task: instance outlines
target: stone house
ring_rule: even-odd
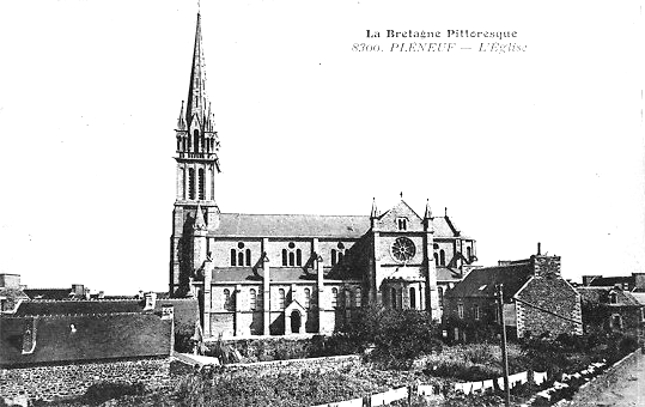
[[[501,261],[497,267],[484,267],[473,270],[459,283],[445,295],[444,324],[449,339],[455,341],[478,341],[499,333],[501,325],[497,299],[497,286],[503,284],[503,315],[509,338],[520,338],[548,333],[552,335],[582,333],[582,320],[579,294],[561,275],[561,260],[559,256],[548,256],[540,254],[536,254],[525,260],[513,261]]]
[[[199,301],[204,337],[245,337],[253,335],[282,335],[332,332],[339,324],[346,323],[357,308],[376,304],[394,308],[408,308],[427,311],[434,320],[441,318],[443,292],[467,275],[476,259],[475,240],[463,234],[449,215],[434,216],[428,203],[420,216],[403,200],[387,211],[379,212],[374,201],[370,212],[363,215],[326,215],[222,213],[216,201],[215,182],[220,171],[219,138],[206,93],[200,18],[198,14],[187,102],[182,104],[176,130],[176,199],[174,204],[170,259],[169,293],[174,297],[195,296]]]
[[[602,331],[617,331],[638,336],[643,334],[643,329],[645,321],[645,305],[640,303],[633,293],[622,289],[621,286],[609,287],[587,286],[577,288],[582,298],[582,314],[584,326],[586,332]]]

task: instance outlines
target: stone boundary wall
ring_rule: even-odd
[[[246,371],[253,371],[258,373],[259,375],[277,372],[299,372],[305,370],[320,370],[324,371],[330,369],[337,369],[340,367],[346,367],[355,366],[361,363],[359,355],[346,355],[344,356],[338,356],[302,359],[294,359],[275,361],[259,362],[247,364],[233,364],[223,365],[224,369],[229,372]]]
[[[559,407],[571,407],[583,405],[587,405],[586,403],[591,402],[589,405],[596,405],[595,400],[598,400],[598,395],[607,391],[616,381],[616,376],[620,376],[625,370],[631,369],[641,356],[641,348],[638,349],[617,362],[603,373],[590,381],[581,386],[570,401],[564,400],[554,404]]]
[[[90,386],[103,382],[115,382],[129,384],[143,382],[147,389],[156,389],[168,386],[170,382],[170,365],[171,357],[161,358],[125,361],[117,361],[62,365],[29,367],[25,368],[0,369],[0,396],[6,399],[23,398],[46,401],[83,395]]]

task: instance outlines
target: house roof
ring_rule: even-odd
[[[164,298],[156,301],[154,310],[143,312],[145,301],[136,299],[118,300],[66,300],[60,301],[32,300],[24,301],[13,315],[0,317],[0,365],[16,366],[49,363],[66,363],[76,361],[151,357],[168,355],[170,351],[171,320],[161,320],[161,308],[167,304],[173,305],[175,328],[176,332],[192,333],[199,318],[199,310],[197,300],[193,298],[185,299],[174,299]],[[36,323],[36,346],[33,353],[22,355],[22,343],[25,326]],[[75,332],[71,332],[73,324]]]
[[[171,320],[162,320],[159,316],[152,313],[128,313],[124,314],[100,315],[78,315],[27,317],[0,317],[0,366],[21,366],[37,364],[66,363],[78,361],[94,361],[98,360],[163,356],[170,354],[171,334]],[[35,329],[35,347],[32,353],[22,354],[25,327],[33,325]]]
[[[491,298],[495,297],[496,289],[496,285],[503,284],[503,289],[505,298],[509,298],[516,294],[519,289],[533,276],[533,269],[527,264],[492,267],[474,269],[460,282],[451,290],[446,293],[446,297],[482,297]]]
[[[72,288],[54,289],[56,288],[33,289],[27,288],[23,290],[27,296],[32,299],[64,300],[69,298],[72,292]]]
[[[311,237],[357,239],[364,235],[371,228],[370,217],[363,215],[321,215],[299,214],[259,214],[221,213],[220,222],[218,229],[208,232],[209,236],[218,237],[236,237],[253,238],[269,237],[289,239]],[[432,222],[436,237],[456,237],[458,232],[451,226],[451,222],[445,217],[433,217]]]
[[[642,305],[645,305],[645,292],[630,292],[631,296]]]
[[[14,315],[17,316],[45,316],[83,314],[110,314],[115,313],[138,312],[142,311],[144,304],[142,300],[67,300],[63,301],[45,300],[36,300],[26,301],[22,303]]]
[[[586,286],[584,287],[577,287],[577,289],[580,294],[583,303],[587,303],[606,304],[612,306],[639,306],[641,304],[633,293],[612,287],[592,287]],[[616,293],[616,303],[609,303],[609,296],[611,292]]]
[[[606,277],[596,276],[589,282],[589,286],[594,287],[608,287],[621,286],[628,287],[634,284],[634,280],[633,276],[622,276]]]

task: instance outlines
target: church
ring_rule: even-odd
[[[444,293],[467,274],[477,259],[475,240],[464,235],[447,214],[435,216],[427,202],[421,216],[403,200],[389,210],[379,211],[374,199],[368,214],[355,216],[286,214],[252,214],[221,212],[216,200],[216,179],[220,174],[219,139],[206,90],[200,15],[198,14],[187,102],[182,105],[176,128],[176,197],[173,213],[169,291],[173,297],[195,296],[198,300],[204,337],[240,338],[261,335],[329,334],[350,320],[352,313],[363,306],[380,305],[391,308],[424,310],[435,320],[441,320]]]

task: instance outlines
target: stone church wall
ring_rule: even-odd
[[[115,382],[129,384],[144,382],[147,389],[160,388],[169,385],[170,377],[170,358],[124,361],[47,366],[5,369],[0,369],[0,398],[13,399],[17,396],[25,396],[32,400],[50,401],[57,398],[78,396],[83,395],[90,386],[103,382]]]

